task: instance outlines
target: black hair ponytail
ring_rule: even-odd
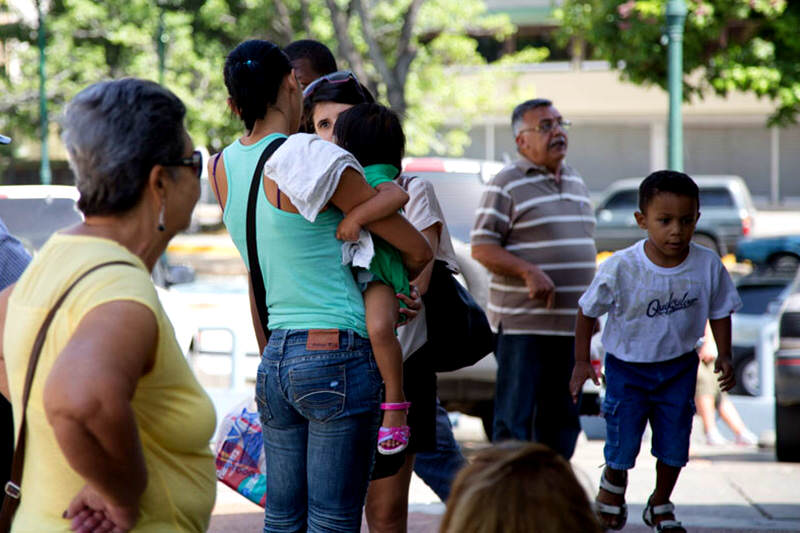
[[[266,40],[249,40],[241,43],[227,56],[224,67],[224,80],[230,97],[238,110],[247,130],[252,130],[256,121],[266,115],[268,107],[276,103],[281,83],[292,68],[288,58],[278,46]]]

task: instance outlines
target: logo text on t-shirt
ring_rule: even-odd
[[[688,292],[685,292],[681,299],[675,298],[673,293],[671,293],[667,301],[663,303],[657,298],[650,301],[647,307],[647,316],[651,318],[661,315],[669,315],[673,313],[693,306],[698,300],[698,298],[688,298]]]

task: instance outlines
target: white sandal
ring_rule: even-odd
[[[620,530],[624,527],[627,521],[628,510],[626,502],[619,505],[613,505],[595,500],[594,504],[596,513],[599,515],[600,513],[616,517],[617,522],[614,526],[608,525],[606,521],[599,517],[601,521],[607,529]],[[610,493],[618,495],[624,495],[626,491],[627,483],[623,486],[613,484],[606,479],[605,470],[601,476],[600,484],[600,488]]]

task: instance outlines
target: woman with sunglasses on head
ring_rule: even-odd
[[[302,93],[285,53],[268,41],[252,40],[240,44],[226,58],[224,72],[230,107],[244,122],[245,133],[208,164],[223,211],[223,220],[248,267],[246,235],[248,193],[260,158],[273,141],[291,136],[267,161],[260,179],[255,211],[257,255],[263,273],[269,324],[261,324],[251,292],[254,326],[263,354],[257,377],[256,396],[263,429],[267,476],[264,531],[358,531],[377,437],[380,379],[367,334],[363,298],[349,265],[342,264],[342,244],[335,232],[345,213],[365,202],[378,200],[378,193],[365,182],[359,163],[345,151],[312,135],[291,135],[299,128],[302,112]],[[398,213],[369,226],[369,230],[396,246],[410,272],[420,271],[432,255],[426,240]],[[314,199],[302,203],[295,194],[300,187]]]
[[[63,138],[80,195],[77,205],[86,220],[54,234],[38,252],[17,283],[0,293],[0,390],[13,403],[17,436],[26,435],[25,443],[14,452],[23,460],[19,502],[10,531],[65,532],[180,531],[205,532],[217,492],[213,458],[208,446],[215,427],[215,407],[194,376],[182,352],[149,275],[171,238],[187,227],[200,192],[201,159],[184,127],[185,106],[172,92],[150,81],[126,79],[97,83],[83,90],[68,104],[63,122]],[[58,299],[69,292],[46,331],[26,401],[26,377],[38,334]]]
[[[396,166],[396,181],[404,186],[410,198],[405,207],[405,216],[426,237],[434,251],[434,259],[443,261],[452,272],[459,272],[458,264],[441,208],[431,183],[421,178],[409,179],[399,175],[400,160],[404,151],[404,136],[397,116],[381,105],[361,105],[373,100],[352,74],[335,73],[335,79],[319,78],[305,90],[304,107],[311,128],[324,139],[334,141],[350,151],[365,165],[376,162]],[[430,369],[429,360],[436,355],[426,347],[427,335],[426,321],[424,315],[397,330],[403,350],[403,387],[406,398],[411,404],[408,415],[411,438],[404,454],[377,457],[367,498],[366,515],[371,532],[378,533],[407,531],[408,492],[415,453],[436,452],[437,407],[436,402],[436,374]],[[439,466],[441,477],[454,476],[463,459],[459,452],[447,457],[444,470]],[[432,262],[411,282],[423,294],[427,293],[433,266]],[[435,484],[441,493],[447,494],[446,484],[438,480]],[[338,120],[343,117],[345,124],[339,124]]]

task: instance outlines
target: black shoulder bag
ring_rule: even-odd
[[[264,150],[255,169],[250,188],[246,214],[246,236],[249,272],[253,289],[254,298],[260,321],[267,341],[269,340],[270,334],[268,327],[268,310],[266,304],[266,290],[260,266],[257,252],[256,229],[256,205],[259,186],[263,179],[263,169],[266,162],[279,147],[285,142],[287,138],[280,138],[271,142]]]

